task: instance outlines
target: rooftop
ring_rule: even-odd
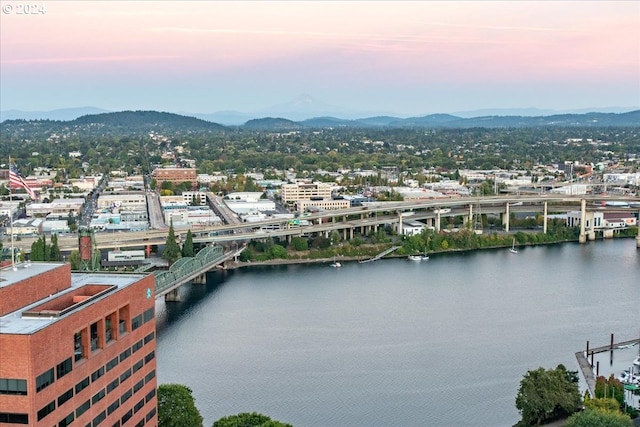
[[[4,334],[31,334],[60,320],[82,308],[96,303],[118,289],[125,288],[137,282],[147,275],[141,274],[76,273],[71,273],[71,286],[61,291],[0,317],[0,331]],[[63,263],[36,262],[38,263],[18,263],[15,270],[11,267],[3,268],[0,272],[0,288],[13,285],[30,277],[50,271],[60,267]]]

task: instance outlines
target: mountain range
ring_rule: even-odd
[[[245,129],[276,132],[326,128],[361,129],[367,128],[408,129],[438,129],[499,128],[572,127],[640,127],[640,110],[624,113],[593,113],[527,117],[523,116],[490,116],[467,118],[446,114],[434,114],[420,117],[400,118],[392,116],[378,116],[352,120],[330,117],[320,117],[299,121],[295,121],[283,118],[271,117],[249,120],[239,127]],[[0,129],[4,135],[32,135],[65,132],[71,128],[75,133],[84,135],[103,134],[144,134],[155,132],[166,135],[175,134],[211,133],[233,128],[194,117],[155,111],[124,111],[86,115],[70,121],[40,120],[6,120],[0,124]]]
[[[353,121],[376,126],[385,126],[392,122],[400,121],[405,119],[416,122],[416,117],[409,117],[405,115],[387,111],[358,111],[343,108],[320,101],[306,94],[302,94],[288,102],[249,112],[226,110],[209,113],[200,113],[184,111],[172,112],[185,116],[193,117],[227,126],[237,126],[242,125],[252,120],[270,117],[284,119],[295,122],[305,122],[313,119],[317,124],[324,119],[330,126],[329,122]],[[564,111],[531,108],[487,109],[454,112],[450,114],[430,114],[421,117],[429,117],[428,121],[435,123],[443,120],[452,122],[459,119],[474,119],[491,116],[543,117],[572,114],[601,113],[622,113],[632,111],[638,107],[607,107]],[[78,107],[44,111],[0,110],[0,122],[8,120],[55,120],[70,121],[82,116],[112,112],[107,110],[95,107]]]

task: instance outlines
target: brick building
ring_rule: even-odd
[[[152,275],[127,274],[71,273],[70,264],[44,263],[17,264],[17,269],[6,268],[0,271],[0,427],[19,425],[65,427],[70,424],[80,426],[157,426],[155,313],[154,281]]]
[[[163,182],[168,181],[172,182],[174,186],[186,182],[190,183],[192,188],[197,187],[197,176],[196,169],[192,168],[158,168],[153,171],[153,175],[156,181],[157,189],[161,188]]]

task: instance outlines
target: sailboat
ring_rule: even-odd
[[[513,238],[512,245],[511,249],[510,247],[510,252],[517,255],[518,251],[515,247],[515,238]]]
[[[429,258],[429,257],[426,252],[426,249],[423,255],[412,255],[408,256],[408,259],[412,261],[419,261],[428,260]]]

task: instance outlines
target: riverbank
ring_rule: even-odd
[[[304,256],[305,252],[301,253],[297,253],[298,258],[282,258],[259,261],[237,261],[226,265],[224,269],[235,269],[256,266],[283,265],[310,264],[316,264],[331,263],[338,259],[341,262],[358,262],[368,260],[376,256],[374,255],[382,252],[390,247],[389,245],[379,245],[376,250],[375,254],[362,255],[356,256],[337,255],[333,257],[312,258]],[[473,249],[459,248],[428,252],[429,256],[441,254],[472,252],[486,250],[497,250],[510,248],[510,245],[502,245],[498,246],[482,247]],[[568,243],[578,243],[578,239],[570,239],[568,240],[550,241],[533,243],[527,242],[517,245],[518,248],[525,247],[554,245]],[[381,259],[404,258],[408,256],[405,254],[400,254],[392,253]],[[619,236],[618,238],[636,238],[633,236]],[[307,250],[306,254],[310,254]]]
[[[337,255],[334,257],[312,258],[304,257],[296,258],[276,259],[260,261],[236,261],[225,266],[225,269],[235,269],[256,266],[283,265],[310,264],[316,264],[331,263],[335,260],[342,262],[348,262],[352,261],[357,262],[368,260],[375,257],[375,255],[361,256],[353,256]],[[451,249],[439,251],[434,251],[429,253],[430,256],[434,255],[452,253],[474,252],[484,250],[497,250],[510,248],[509,244],[503,246],[485,247],[473,249]],[[577,240],[565,240],[554,242],[541,242],[536,244],[526,243],[518,247],[531,246],[550,245],[566,243],[577,243]],[[406,258],[407,254],[396,254],[392,253],[381,259]],[[387,245],[382,245],[378,248],[376,253],[384,252],[388,247]]]

